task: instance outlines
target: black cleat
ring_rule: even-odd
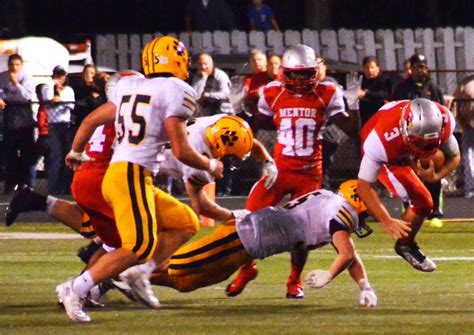
[[[88,264],[91,258],[95,252],[101,248],[101,245],[100,245],[93,241],[91,241],[88,245],[83,247],[78,250],[77,256],[86,264]]]
[[[416,242],[412,242],[411,244],[405,245],[400,245],[398,240],[395,245],[395,249],[396,253],[409,263],[414,268],[420,271],[425,272],[432,272],[436,270],[436,264],[429,258],[424,255],[421,251]]]
[[[31,187],[25,184],[20,184],[15,186],[15,187],[12,199],[5,212],[5,222],[6,226],[11,226],[16,219],[19,213],[24,212],[38,210],[44,210],[46,207],[46,197],[35,193]]]

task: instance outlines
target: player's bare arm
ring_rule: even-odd
[[[357,191],[359,195],[362,200],[366,205],[369,211],[375,219],[383,225],[385,230],[392,238],[397,239],[407,236],[411,229],[408,222],[392,218],[385,207],[381,202],[376,192],[373,188],[370,182],[369,182],[360,178],[358,180],[358,187]]]
[[[82,122],[75,136],[73,143],[71,152],[66,156],[65,161],[66,165],[76,171],[80,166],[81,161],[88,160],[83,152],[85,147],[95,130],[98,126],[114,122],[115,118],[116,108],[113,103],[108,102],[100,106],[88,115]]]
[[[232,211],[220,206],[207,195],[203,188],[204,184],[195,182],[193,179],[191,179],[185,182],[185,187],[191,203],[193,210],[202,215],[219,220],[228,220],[233,218]]]
[[[202,155],[189,145],[186,124],[186,120],[182,118],[173,116],[167,118],[164,123],[167,134],[170,141],[172,152],[175,157],[183,163],[200,170],[206,170],[217,179],[221,179],[223,176],[223,168],[224,170],[223,163],[214,159],[210,159]]]

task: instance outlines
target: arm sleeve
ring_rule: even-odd
[[[361,162],[359,171],[358,176],[358,178],[362,179],[371,183],[375,182],[377,180],[382,164],[379,163],[374,160],[373,160],[366,154],[364,154],[364,155]]]
[[[258,110],[261,114],[271,117],[275,116],[274,115],[274,113],[268,104],[264,94],[263,93],[259,96],[258,105]]]
[[[451,157],[455,155],[459,152],[459,145],[454,135],[452,133],[446,142],[441,144],[440,147],[441,150],[446,156]]]
[[[193,115],[196,109],[197,105],[197,99],[195,90],[187,84],[176,79],[170,87],[167,93],[166,105],[166,114],[165,118],[172,117],[180,117],[186,119]]]
[[[342,113],[346,116],[348,116],[348,113],[346,111],[345,103],[344,102],[342,90],[336,85],[335,86],[335,91],[333,96],[327,108],[326,109],[327,117],[330,118],[340,113]]]

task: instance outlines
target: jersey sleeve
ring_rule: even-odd
[[[336,85],[333,86],[335,86],[335,90],[332,98],[327,108],[326,109],[327,117],[329,118],[341,113],[348,117],[348,113],[346,111],[343,96],[342,90]]]
[[[261,114],[271,117],[275,116],[274,115],[274,113],[270,107],[266,99],[266,95],[264,93],[260,95],[258,102],[258,110]]]
[[[180,117],[186,119],[193,115],[197,107],[197,95],[194,89],[189,85],[177,79],[173,81],[173,85],[170,85],[168,92],[166,92],[167,95],[166,104],[167,102],[165,118],[172,117]]]
[[[387,161],[387,155],[382,143],[377,135],[376,131],[371,131],[364,142],[363,147],[364,154],[361,162],[358,177],[369,182],[375,182],[377,179],[381,168]]]

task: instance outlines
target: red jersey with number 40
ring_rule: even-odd
[[[115,137],[115,126],[112,122],[111,124],[100,126],[95,130],[88,143],[85,149],[86,154],[94,160],[83,163],[81,169],[102,168],[106,169],[108,166],[112,156],[113,152],[113,148],[112,148]]]
[[[402,135],[400,129],[400,120],[403,109],[411,100],[402,100],[389,103],[385,105],[375,114],[371,117],[361,130],[361,138],[364,154],[367,154],[374,162],[404,165],[410,157],[407,146],[404,144]],[[445,143],[449,138],[453,132],[454,118],[448,109],[440,104],[435,102],[443,116],[444,122],[441,138],[441,143]]]
[[[318,135],[321,128],[327,119],[337,114],[345,112],[342,92],[333,83],[319,83],[312,91],[302,94],[295,93],[285,89],[281,82],[274,81],[266,86],[259,100],[259,112],[267,116],[273,117],[273,121],[278,131],[278,137],[274,149],[274,159],[279,169],[297,171],[320,175],[322,174],[322,143]]]

